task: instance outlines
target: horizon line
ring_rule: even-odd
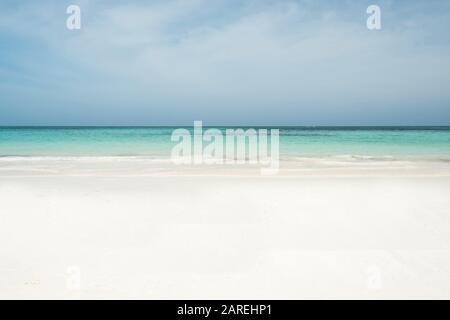
[[[310,129],[319,128],[395,128],[399,129],[404,128],[450,128],[450,125],[225,125],[221,124],[219,125],[202,125],[202,127],[211,128],[219,127],[238,128],[240,127],[245,128],[306,128]],[[0,128],[172,128],[176,127],[185,128],[193,127],[193,123],[192,125],[0,125]]]

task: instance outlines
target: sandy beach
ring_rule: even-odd
[[[152,304],[167,317],[229,316],[283,316],[270,300],[335,299],[450,299],[450,36],[450,1],[265,0],[67,1],[2,1],[0,10],[0,299],[77,300],[87,299],[204,300],[197,308],[184,302],[169,305],[162,301]],[[214,310],[221,300],[262,300],[249,306],[245,301],[225,310]],[[288,303],[294,312],[303,308],[295,303]],[[148,316],[159,318],[150,306]]]
[[[262,176],[253,168],[184,168],[143,160],[107,161],[103,159],[36,160],[2,159],[0,167],[0,195],[1,203],[0,226],[0,298],[75,299],[115,298],[136,299],[273,299],[356,298],[360,299],[425,298],[449,299],[450,293],[450,172],[448,163],[412,165],[375,162],[316,167],[283,163],[278,175]]]

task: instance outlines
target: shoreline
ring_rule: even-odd
[[[192,165],[174,164],[169,158],[155,157],[130,157],[126,156],[112,157],[74,157],[6,157],[0,158],[0,177],[17,176],[111,176],[177,176],[256,176],[261,174],[260,169],[268,167],[261,164],[202,164]],[[387,176],[441,176],[445,177],[450,176],[450,161],[444,160],[407,159],[394,159],[386,157],[357,157],[339,156],[337,157],[309,157],[281,158],[278,172],[267,177],[278,177],[329,176],[333,177],[342,176]]]

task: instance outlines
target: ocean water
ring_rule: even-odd
[[[450,127],[280,127],[280,157],[360,157],[387,158],[404,157],[450,161]],[[171,149],[176,143],[171,141],[171,135],[175,127],[0,127],[0,157],[76,157],[80,156],[143,157],[169,158]]]

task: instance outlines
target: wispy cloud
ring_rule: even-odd
[[[450,28],[449,1],[411,1],[400,4],[389,1],[379,1],[382,11],[383,27],[381,31],[368,31],[365,26],[367,1],[332,1],[319,4],[315,1],[224,1],[184,0],[180,1],[77,1],[82,9],[82,30],[70,31],[65,28],[65,9],[68,4],[57,1],[8,3],[1,5],[0,31],[2,53],[0,59],[0,124],[26,123],[32,121],[48,124],[156,124],[189,123],[196,118],[208,123],[291,124],[409,124],[450,122],[450,45],[444,31]],[[29,110],[39,110],[39,115],[31,118]]]

